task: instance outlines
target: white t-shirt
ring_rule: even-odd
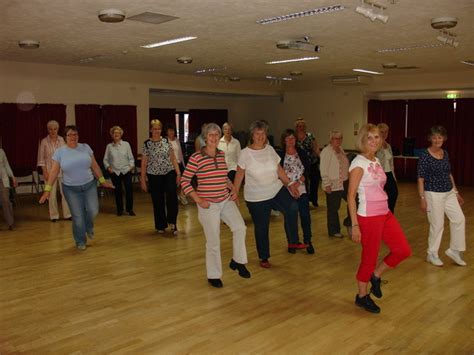
[[[280,157],[270,145],[266,145],[262,150],[255,150],[248,147],[242,150],[237,164],[243,169],[245,170],[244,200],[251,202],[257,202],[272,199],[279,191],[283,185],[278,176],[278,168],[280,160]]]
[[[231,141],[228,143],[223,136],[219,142],[218,149],[223,151],[225,155],[225,159],[228,171],[235,170],[237,169],[237,165],[241,150],[240,142],[232,136]]]
[[[384,186],[387,178],[378,158],[376,158],[376,161],[372,161],[361,155],[357,155],[352,162],[348,172],[350,172],[355,168],[359,167],[363,169],[363,175],[359,184],[358,189],[359,205],[357,213],[361,216],[367,217],[385,215],[389,212],[388,203],[388,196],[384,190]]]

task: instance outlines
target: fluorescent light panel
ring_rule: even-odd
[[[271,76],[267,76],[264,78],[271,80],[288,81],[292,81],[293,79],[294,78],[284,77],[277,77]]]
[[[464,61],[461,61],[461,63],[472,66],[474,66],[474,60],[468,60]]]
[[[318,57],[303,57],[301,58],[291,59],[274,61],[266,62],[266,64],[279,64],[296,62],[305,61],[316,60],[320,58]]]
[[[256,21],[256,23],[264,25],[293,19],[309,16],[333,12],[343,10],[345,6],[339,5],[332,5],[334,6],[329,6],[318,8],[313,9],[300,12],[283,15],[259,20]]]
[[[173,39],[155,43],[144,45],[140,47],[144,48],[153,48],[177,43],[187,41],[196,39],[198,37],[187,36],[189,37],[184,37]]]
[[[394,48],[390,48],[380,49],[376,51],[379,53],[383,53],[396,52],[412,50],[416,49],[431,48],[439,47],[443,45],[444,44],[438,43],[433,43],[431,44],[418,44],[410,46]]]
[[[373,71],[362,69],[351,69],[355,72],[358,72],[370,74],[378,75],[382,75],[385,73]]]

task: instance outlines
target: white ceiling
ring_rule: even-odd
[[[360,0],[175,0],[171,1],[157,0],[126,1],[122,0],[0,0],[2,11],[0,17],[0,60],[128,69],[184,74],[193,74],[195,70],[208,67],[227,67],[223,75],[238,76],[244,79],[262,79],[267,75],[286,77],[291,70],[300,70],[304,74],[299,80],[314,82],[330,76],[352,74],[352,68],[362,68],[382,71],[381,63],[394,62],[401,66],[420,66],[409,73],[431,73],[474,70],[474,67],[461,64],[460,60],[474,60],[474,0],[374,0],[387,8],[384,13],[389,16],[388,24],[373,22],[354,11],[360,4]],[[459,18],[459,24],[450,31],[457,33],[458,48],[445,46],[382,54],[377,49],[437,43],[437,33],[430,25],[431,17],[452,16]],[[97,17],[98,10],[112,7],[124,10],[128,17],[148,11],[179,17],[173,21],[156,25],[127,20],[121,23],[110,24],[100,22]],[[275,43],[280,40],[300,38],[305,35],[310,36],[312,42],[322,47],[319,60],[292,64],[266,65],[266,61],[301,57],[315,54],[309,52],[276,49]],[[339,4],[345,7],[343,11],[307,17],[266,25],[258,25],[255,20],[326,6]],[[197,40],[151,49],[143,49],[140,45],[183,36],[198,36]],[[36,50],[19,49],[17,42],[24,39],[38,40],[42,45]],[[191,56],[194,60],[191,65],[177,64],[176,57]],[[385,75],[407,74],[407,70],[384,70]],[[81,64],[80,59],[98,56],[93,62]]]

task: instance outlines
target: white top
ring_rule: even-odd
[[[366,217],[375,216],[386,215],[389,211],[386,192],[384,191],[384,187],[387,177],[377,157],[375,161],[372,161],[361,155],[357,155],[352,162],[349,171],[359,167],[363,169],[363,175],[358,187],[358,194],[359,204],[357,214]]]
[[[3,185],[6,189],[10,187],[9,178],[13,178],[14,175],[10,166],[4,150],[0,148],[0,178],[2,181]]]
[[[244,200],[251,202],[257,202],[272,199],[279,191],[283,185],[278,176],[278,168],[280,160],[280,157],[270,145],[266,145],[265,148],[259,150],[255,150],[248,147],[242,150],[238,162],[238,166],[245,170]]]
[[[173,141],[168,139],[168,140],[172,147],[176,160],[178,164],[183,164],[184,166],[184,160],[180,142],[176,137]]]
[[[340,147],[340,153],[336,153],[333,147],[329,144],[321,151],[320,158],[320,170],[322,182],[322,188],[331,187],[331,191],[341,191],[344,189],[343,182],[348,179],[348,173],[347,169],[349,165],[348,160],[342,147]]]
[[[225,159],[228,170],[229,171],[237,169],[237,165],[241,151],[241,147],[239,141],[233,137],[231,137],[231,141],[227,142],[223,136],[219,142],[218,149],[222,150],[225,155]]]
[[[109,143],[106,148],[106,150],[103,161],[104,162],[104,166],[107,170],[110,166],[113,171],[117,176],[128,173],[135,165],[134,157],[133,156],[130,145],[128,142],[120,140],[118,143]]]
[[[392,150],[390,144],[387,143],[387,148],[380,148],[376,155],[380,162],[385,172],[390,172],[394,173],[394,163]]]

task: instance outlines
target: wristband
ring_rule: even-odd
[[[354,224],[356,225],[352,225],[352,227],[358,227],[360,225],[358,224]]]
[[[102,175],[98,180],[101,185],[106,181],[104,177]]]
[[[48,184],[45,184],[44,189],[45,192],[50,192],[52,190],[52,186]]]

